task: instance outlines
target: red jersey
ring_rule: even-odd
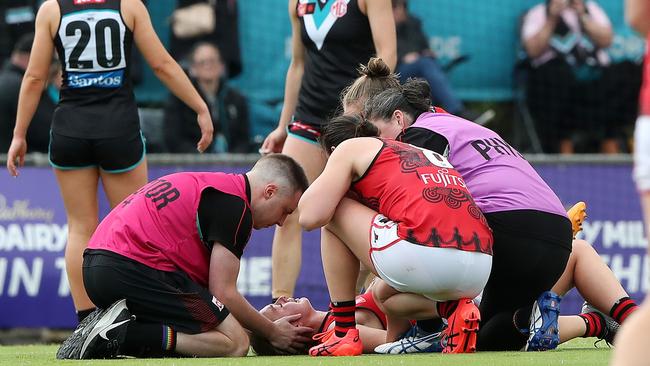
[[[492,234],[485,218],[471,196],[461,176],[443,156],[434,152],[396,141],[382,139],[383,146],[363,176],[352,185],[352,189],[360,196],[361,202],[398,224],[398,235],[403,239],[415,244],[432,247],[449,248],[492,254]]]
[[[640,114],[643,115],[650,116],[650,34],[648,34],[643,74],[643,81],[640,93]]]
[[[375,300],[373,296],[371,290],[364,293],[356,296],[355,301],[356,305],[356,309],[361,309],[369,311],[377,317],[380,321],[385,331],[387,324],[387,319],[385,313],[380,309]],[[334,323],[335,319],[332,313],[332,309],[330,308],[317,331],[319,333],[327,331]]]
[[[376,316],[381,323],[384,330],[387,326],[387,319],[385,313],[381,310],[376,302],[371,290],[364,293],[356,296],[355,302],[356,304],[356,309],[361,309],[369,311]]]

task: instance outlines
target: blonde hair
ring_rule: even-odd
[[[341,98],[341,102],[344,107],[358,102],[365,103],[366,100],[374,96],[384,90],[400,86],[398,75],[391,72],[390,68],[381,58],[373,57],[368,61],[367,65],[360,65],[357,70],[359,77],[351,84],[342,91]]]

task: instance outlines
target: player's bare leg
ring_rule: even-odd
[[[136,191],[143,186],[147,184],[148,180],[147,173],[147,163],[146,158],[132,170],[121,173],[111,173],[100,170],[100,175],[103,187],[111,208],[113,208],[128,196]]]
[[[68,239],[65,251],[66,270],[74,305],[77,312],[95,308],[95,306],[89,298],[84,288],[82,272],[83,253],[90,238],[98,225],[98,213],[97,190],[99,175],[98,168],[92,168],[69,170],[54,169],[55,175],[58,181],[66,212],[68,227]]]
[[[276,226],[272,247],[272,297],[277,298],[283,296],[291,298],[294,294],[295,286],[300,272],[302,256],[302,229],[298,222],[299,213],[296,209],[291,215],[287,217],[282,226]],[[322,171],[325,165],[326,158],[320,146],[316,144],[307,142],[293,137],[289,135],[286,140],[282,152],[296,160],[303,168],[310,183],[314,181]]]
[[[363,346],[358,336],[358,332],[353,314],[355,306],[355,287],[361,263],[376,274],[374,267],[368,255],[370,244],[368,238],[368,230],[376,213],[370,209],[351,199],[344,198],[339,204],[330,223],[321,230],[321,253],[325,275],[331,300],[332,310],[335,320],[334,332],[320,335],[321,344],[310,348],[310,355],[314,356],[347,355],[356,355],[361,354]]]
[[[639,310],[631,316],[628,322],[622,326],[616,338],[616,346],[614,350],[610,365],[613,366],[642,366],[648,364],[648,351],[650,348],[650,339],[647,335],[647,331],[650,326],[650,294],[645,299]]]
[[[562,296],[575,287],[585,300],[597,310],[587,314],[582,314],[574,316],[563,316],[559,317],[560,343],[577,337],[590,336],[597,336],[608,340],[612,339],[617,327],[611,318],[608,319],[607,315],[613,312],[618,315],[617,320],[622,321],[636,309],[636,304],[629,300],[629,296],[613,273],[590,244],[583,240],[574,240],[572,244],[572,252],[564,272],[551,290]],[[571,219],[574,237],[582,228],[582,224],[586,216],[586,206],[583,202],[579,202],[568,211],[568,217]],[[621,302],[630,304],[619,306]]]
[[[650,294],[647,296],[637,312],[631,316],[628,322],[622,326],[616,338],[616,342],[617,346],[614,351],[611,363],[611,366],[639,366],[648,364],[648,351],[650,348],[650,339],[647,335],[647,330],[650,325]],[[640,195],[646,228],[647,233],[650,228],[650,190],[643,190]],[[637,122],[637,130],[639,128]],[[650,253],[650,246],[648,250]]]

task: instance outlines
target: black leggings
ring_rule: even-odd
[[[477,350],[484,351],[519,350],[525,345],[528,335],[522,335],[513,324],[514,313],[520,309],[529,313],[534,302],[542,292],[550,290],[563,273],[571,252],[572,234],[570,221],[565,217],[553,214],[531,210],[518,210],[503,212],[485,214],[494,236],[494,253],[491,274],[484,290],[480,308],[482,321],[477,342]]]

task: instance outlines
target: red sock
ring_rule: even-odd
[[[581,337],[599,337],[603,332],[606,326],[604,318],[599,314],[595,312],[585,313],[577,315],[584,320],[586,327],[585,334]]]
[[[450,300],[452,301],[441,302],[437,302],[437,311],[441,318],[448,319],[453,313],[456,309],[458,305],[458,300]]]
[[[638,309],[638,305],[629,297],[623,297],[616,302],[613,306],[610,311],[610,315],[614,320],[620,324],[622,324],[628,316]]]
[[[356,326],[355,314],[356,304],[355,300],[350,300],[348,301],[331,302],[331,307],[333,316],[335,320],[335,332],[336,336],[340,337],[344,337],[349,329],[354,329]]]

